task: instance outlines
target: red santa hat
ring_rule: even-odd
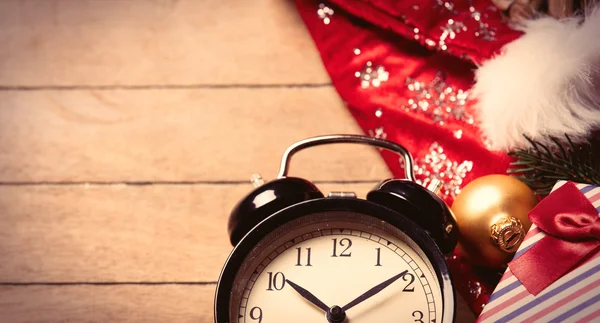
[[[473,89],[473,94],[478,100],[476,107],[479,112],[480,128],[491,141],[493,148],[506,150],[530,145],[523,135],[539,142],[549,142],[549,137],[564,138],[565,134],[574,140],[586,140],[591,132],[600,126],[600,8],[588,8],[586,15],[560,19],[544,16],[526,21],[523,25],[516,28],[523,32],[523,36],[505,45],[500,54],[484,62],[476,71],[476,83]]]

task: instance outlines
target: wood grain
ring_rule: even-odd
[[[253,172],[260,172],[269,180],[276,174],[280,157],[286,147],[297,140],[320,134],[361,132],[332,87],[314,45],[290,0],[222,1],[166,0],[135,1],[51,0],[0,0],[0,199],[0,322],[212,322],[214,283],[231,248],[226,235],[226,219],[233,205],[252,188],[244,183]],[[362,196],[378,181],[391,175],[376,151],[366,147],[342,145],[315,148],[298,154],[291,166],[292,174],[320,181],[358,181],[362,183],[319,183],[321,190],[355,190]],[[458,322],[474,322],[474,318],[459,300]],[[143,285],[147,283],[180,282],[189,285]],[[110,283],[114,285],[92,285],[88,283]]]
[[[30,323],[75,322],[87,323],[120,322],[126,323],[130,322],[159,323],[167,322],[178,323],[192,322],[197,323],[214,323],[213,306],[215,285],[195,286],[168,285],[164,286],[126,286],[40,286],[14,287],[0,286],[0,317],[3,322],[19,323],[26,322]],[[463,323],[474,322],[475,318],[462,299],[457,299],[456,322]]]
[[[16,186],[0,187],[0,208],[4,225],[0,226],[0,282],[215,282],[227,257],[232,248],[228,240],[226,222],[233,205],[252,189],[250,185],[232,184],[217,185],[156,185],[140,186],[122,185],[100,186]],[[376,183],[363,184],[317,184],[326,193],[332,190],[354,190],[363,197]]]
[[[329,78],[322,65],[319,55],[291,0],[233,0],[225,1],[159,0],[147,1],[39,0],[35,1],[3,0],[0,6],[0,86],[20,87],[75,86],[152,86],[187,85],[277,84],[330,83]]]
[[[167,322],[180,323],[190,322],[199,323],[214,323],[213,309],[214,285],[202,286],[167,286],[40,286],[16,287],[0,286],[0,318],[2,322],[18,323],[77,322],[85,323],[124,322],[163,323]]]
[[[102,91],[0,91],[0,182],[129,181],[247,181],[252,173],[258,172],[271,179],[276,175],[282,153],[291,144],[298,140],[317,135],[337,133],[360,133],[361,131],[333,90],[329,88],[246,89]],[[291,174],[318,180],[379,180],[390,176],[389,171],[374,148],[356,145],[336,145],[315,148],[299,153],[293,160]]]

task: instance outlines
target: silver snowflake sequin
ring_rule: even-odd
[[[475,281],[469,280],[467,284],[467,287],[469,291],[469,294],[476,299],[477,298],[481,295],[482,291],[482,286],[480,282],[479,281]]]
[[[487,23],[484,22],[482,18],[486,18],[489,16],[485,13],[482,14],[479,10],[478,12],[475,7],[471,6],[468,10],[471,12],[471,16],[477,23],[477,28],[475,32],[475,36],[487,41],[492,41],[496,39],[496,34],[495,29],[490,27]]]
[[[466,31],[467,27],[463,23],[452,20],[454,19],[449,19],[445,26],[440,28],[443,30],[438,42],[438,48],[442,50],[447,50],[446,39],[455,39],[457,33],[459,33],[462,31]]]
[[[363,70],[355,72],[355,76],[360,79],[361,83],[360,83],[362,88],[367,88],[371,86],[378,87],[384,82],[388,81],[389,77],[389,72],[387,72],[383,66],[373,67],[372,61],[368,61],[363,69]]]
[[[460,89],[457,89],[447,84],[442,73],[437,73],[434,79],[428,83],[421,82],[411,78],[405,79],[405,84],[412,97],[408,99],[407,104],[401,106],[406,110],[425,114],[438,124],[444,125],[446,120],[451,119],[459,120],[470,124],[474,124],[474,119],[465,109],[469,93]]]
[[[473,169],[473,162],[469,161],[464,161],[460,163],[450,160],[445,153],[442,146],[435,142],[429,146],[429,150],[426,156],[415,163],[414,170],[418,183],[426,188],[432,180],[440,180],[443,184],[441,194],[445,197],[454,197],[460,193],[464,178]]]
[[[369,136],[374,137],[380,139],[386,139],[387,137],[387,135],[384,130],[382,126],[378,127],[373,130],[368,130],[368,132]]]
[[[477,12],[474,6],[473,8],[472,5],[469,9],[471,13],[471,17],[476,21],[481,21],[481,14],[478,10]]]
[[[322,20],[325,25],[327,25],[331,22],[331,18],[330,17],[334,15],[334,10],[326,6],[325,4],[321,3],[320,5],[319,3],[319,8],[317,11],[318,17]]]
[[[434,8],[438,8],[445,9],[453,13],[455,13],[454,8],[454,3],[450,1],[438,0],[434,0]]]
[[[490,41],[496,40],[496,32],[495,28],[490,26],[486,21],[489,17],[489,12],[497,12],[497,8],[494,6],[488,6],[486,9],[480,10],[471,5],[473,1],[468,1],[469,5],[469,17],[475,21],[476,27],[472,28],[471,29],[475,36],[481,40]],[[466,25],[462,22],[451,19],[449,19],[447,24],[442,29],[442,33],[436,47],[441,50],[447,50],[448,47],[446,43],[447,38],[454,39],[457,33],[467,31]],[[468,16],[463,16],[456,11],[454,3],[452,1],[444,0],[433,0],[433,7],[442,10],[448,10],[457,17],[462,17],[468,20]],[[435,47],[432,41],[426,41],[426,45],[431,48]],[[419,39],[418,38],[415,32],[415,39]]]
[[[378,108],[375,112],[375,116],[379,118],[383,115],[383,112],[381,108]]]

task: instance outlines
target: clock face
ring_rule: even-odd
[[[267,234],[250,251],[241,264],[233,280],[229,303],[229,321],[243,323],[308,322],[335,322],[335,317],[326,318],[326,312],[337,305],[351,323],[390,322],[442,322],[444,299],[438,276],[427,256],[415,242],[399,229],[377,218],[364,214],[342,211],[309,214],[288,222]]]

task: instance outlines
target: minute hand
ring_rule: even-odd
[[[409,271],[407,270],[402,272],[383,282],[372,288],[341,308],[345,311],[351,308],[360,303],[375,295],[384,289],[403,276]]]

